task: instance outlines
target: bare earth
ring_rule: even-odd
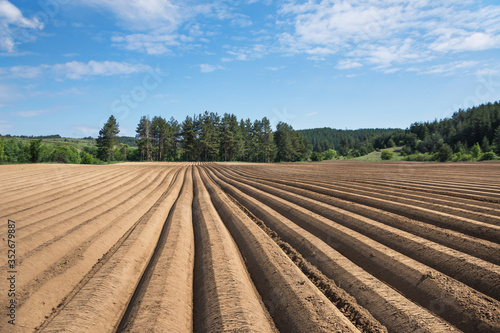
[[[2,281],[0,291],[0,332],[399,332],[500,332],[500,163],[474,163],[454,164],[342,161],[304,164],[193,163],[130,163],[102,166],[64,165],[18,165],[0,166],[0,268]],[[16,263],[15,299],[16,303],[15,325],[9,324],[8,238],[8,219],[15,221]]]

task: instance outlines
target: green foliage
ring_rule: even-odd
[[[500,154],[500,124],[496,129],[494,133],[494,137],[492,142],[494,146],[494,149],[497,154]]]
[[[41,139],[36,139],[38,140],[34,140],[30,141],[29,149],[30,155],[30,159],[31,163],[37,163],[39,159],[41,147]]]
[[[2,138],[0,138],[0,164],[7,161],[7,155],[5,153],[4,142]]]
[[[94,162],[94,156],[88,153],[86,153],[84,152],[82,157],[81,158],[81,164],[93,164]]]
[[[277,149],[276,162],[293,162],[306,160],[308,156],[308,150],[309,146],[307,140],[298,132],[293,130],[291,126],[283,122],[279,122],[274,136]]]
[[[313,151],[322,152],[326,151],[330,149],[334,149],[338,151],[340,155],[347,156],[351,150],[357,150],[363,155],[373,151],[371,139],[376,136],[385,135],[387,140],[383,142],[379,142],[380,148],[384,148],[389,147],[386,142],[392,137],[389,135],[398,130],[392,129],[370,129],[348,130],[341,130],[329,128],[315,128],[317,129],[298,130],[313,146]]]
[[[478,143],[483,151],[488,151],[492,148],[491,145],[497,147],[497,134],[500,138],[500,130],[498,130],[500,123],[500,103],[496,102],[482,105],[466,110],[460,110],[456,112],[449,118],[437,121],[422,123],[413,123],[407,131],[416,135],[419,141],[418,147],[412,151],[427,152],[438,152],[444,142],[448,144],[456,153],[467,154],[468,149],[473,148],[472,156],[476,159],[480,159],[480,154],[474,146]]]
[[[106,123],[103,127],[99,132],[99,136],[97,139],[98,156],[101,160],[105,160],[109,162],[113,160],[114,146],[117,145],[117,135],[119,132],[119,125],[117,122],[115,116],[111,115]]]
[[[481,149],[479,143],[477,143],[471,148],[470,152],[471,156],[476,160],[478,160],[481,156]]]
[[[449,145],[447,144],[443,144],[439,150],[437,154],[437,158],[440,162],[444,162],[449,161],[452,159],[453,155],[453,151]]]
[[[421,153],[416,154],[409,155],[406,157],[406,161],[417,161],[421,162],[426,161],[430,161],[434,158],[432,156],[427,153],[423,154]]]
[[[498,156],[492,151],[488,151],[490,152],[486,152],[483,154],[482,155],[480,159],[482,161],[488,161],[497,160],[498,158]]]
[[[183,160],[188,161],[192,161],[196,160],[197,151],[196,142],[196,130],[195,125],[193,119],[188,115],[181,126],[181,131],[182,139],[181,144],[183,151]]]
[[[80,162],[80,156],[78,151],[75,147],[71,146],[60,145],[56,147],[52,153],[51,159],[53,162],[60,163],[66,163],[79,164]]]
[[[323,152],[323,156],[325,160],[331,160],[337,158],[338,158],[338,154],[336,150],[332,149],[326,150],[328,151]]]
[[[135,138],[133,137],[121,136],[117,136],[117,143],[120,144],[125,144],[131,147],[135,148],[137,147],[137,143]]]
[[[315,151],[314,150],[311,154],[311,157],[310,157],[313,162],[321,162],[323,159],[323,154]]]
[[[394,157],[394,153],[388,150],[383,150],[381,153],[381,159],[384,160],[392,160]]]

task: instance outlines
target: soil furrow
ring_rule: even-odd
[[[159,236],[168,215],[181,189],[185,171],[184,167],[172,181],[171,185],[140,219],[128,236],[113,254],[58,313],[43,327],[43,332],[57,332],[63,330],[67,332],[110,332],[116,330],[136,287],[152,256],[155,248],[152,244],[157,244]]]
[[[194,168],[194,187],[193,216],[195,243],[194,300],[194,332],[229,332],[234,331],[257,332],[273,332],[271,320],[253,285],[238,249],[215,209],[208,193],[200,177],[198,170]]]
[[[139,332],[143,331],[158,332],[193,332],[193,281],[194,259],[194,238],[191,209],[185,209],[192,207],[193,195],[192,168],[190,166],[185,175],[184,184],[180,194],[172,209],[164,226],[153,256],[141,280],[118,328],[117,332]]]
[[[500,303],[452,279],[433,269],[403,255],[365,236],[294,204],[241,183],[223,178],[225,181],[257,199],[291,220],[329,244],[333,244],[335,249],[373,275],[391,285],[397,289],[406,296],[425,307],[437,302],[443,305],[444,311],[439,315],[459,328],[468,331],[480,329],[486,332],[494,332],[500,329],[500,323],[491,318],[500,318]]]
[[[454,249],[474,256],[498,265],[500,265],[500,244],[487,241],[473,237],[451,230],[445,229],[419,221],[414,220],[380,209],[336,198],[315,192],[311,189],[303,189],[300,183],[277,181],[271,181],[259,180],[258,183],[269,185],[275,188],[307,197],[350,212],[361,215],[382,223],[419,236]],[[231,174],[230,170],[224,169],[229,174]]]
[[[247,208],[275,231],[286,241],[299,250],[306,258],[340,286],[355,297],[361,305],[365,307],[392,332],[407,332],[419,330],[426,332],[434,332],[453,329],[451,326],[428,311],[418,306],[363,270],[336,251],[327,244],[257,200],[215,177],[219,185],[238,200]],[[344,296],[344,302],[348,302],[348,298]],[[351,303],[350,307],[356,307]]]
[[[279,249],[277,245],[251,220],[231,202],[229,198],[204,175],[205,183],[211,195],[212,200],[242,252],[251,274],[261,295],[280,331],[287,332],[330,332],[334,331],[351,332],[359,331],[347,319],[307,278]],[[378,332],[386,331],[377,322],[365,323],[367,331]],[[276,274],[276,272],[288,272],[285,274]]]

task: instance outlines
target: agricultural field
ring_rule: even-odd
[[[500,332],[500,163],[436,164],[432,163],[337,161],[318,163],[280,164],[213,163],[129,163],[99,166],[42,164],[0,166],[0,231],[1,243],[0,332],[430,332]],[[9,240],[15,240],[15,264],[11,267],[7,259]],[[7,291],[14,286],[15,295],[9,296]]]

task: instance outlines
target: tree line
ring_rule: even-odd
[[[339,155],[347,157],[357,157],[365,155],[376,150],[382,150],[398,146],[402,148],[401,153],[407,160],[428,161],[468,161],[497,159],[497,155],[500,155],[500,102],[494,102],[463,110],[459,110],[450,117],[445,119],[428,122],[415,122],[406,129],[369,129],[350,131],[335,130],[329,128],[305,130],[301,132],[313,143],[314,151],[321,153],[335,148]],[[391,155],[386,153],[383,157],[390,158]]]
[[[115,161],[232,161],[255,162],[287,162],[304,161],[309,159],[311,147],[306,139],[289,125],[282,122],[278,123],[274,131],[269,120],[266,116],[260,120],[239,119],[233,114],[225,114],[221,116],[216,113],[206,111],[198,115],[188,116],[180,123],[173,118],[167,120],[161,116],[141,116],[136,129],[135,142],[119,137],[119,125],[115,117],[111,115],[100,131],[94,145],[90,143],[78,149],[69,143],[45,144],[38,138],[27,141],[12,137],[0,137],[0,162],[17,163],[27,163],[48,162],[94,164],[107,163]],[[138,147],[130,147],[133,142]]]
[[[0,138],[0,162],[17,163],[45,162],[80,163],[91,164],[118,161],[232,161],[255,162],[286,162],[331,159],[341,156],[348,158],[362,156],[374,151],[399,146],[405,159],[419,161],[468,161],[497,159],[500,154],[500,102],[494,102],[455,112],[451,117],[430,122],[416,122],[406,129],[382,129],[338,130],[326,128],[296,131],[288,124],[280,122],[273,131],[269,119],[265,117],[259,120],[239,119],[233,114],[220,115],[209,111],[193,116],[188,116],[180,123],[173,118],[167,120],[161,116],[142,116],[137,126],[135,138],[119,137],[119,125],[114,116],[110,117],[99,133],[95,146],[91,144],[94,140],[90,137],[87,145],[78,149],[70,144],[60,143],[53,145],[41,143],[42,138],[61,139],[60,135],[17,138],[8,136]],[[391,159],[393,155],[385,151],[382,158]]]
[[[198,115],[187,116],[181,124],[172,117],[168,121],[160,116],[151,117],[147,116],[142,116],[136,130],[136,136],[140,159],[146,161],[232,161],[255,162],[288,162],[299,161],[308,159],[310,147],[308,141],[288,124],[279,122],[274,132],[268,118],[264,117],[260,120],[242,119],[238,120],[236,115],[227,113],[221,116],[216,113],[206,111]]]

